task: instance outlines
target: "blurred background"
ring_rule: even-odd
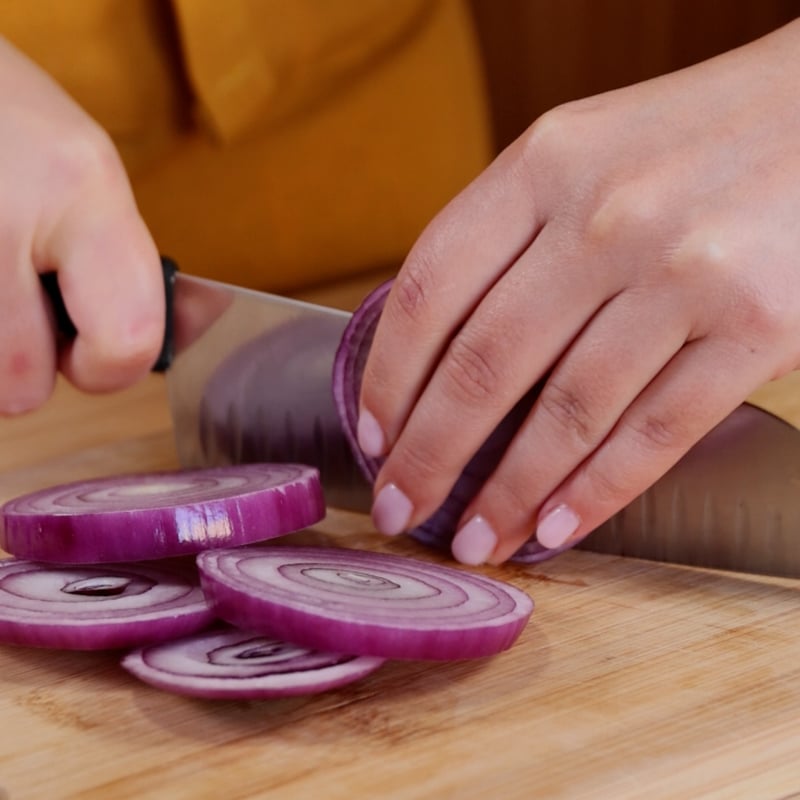
[[[44,69],[111,135],[125,164],[141,211],[161,251],[175,258],[185,271],[277,292],[295,293],[350,280],[361,281],[355,292],[395,271],[429,220],[540,114],[560,103],[636,82],[692,64],[765,34],[800,14],[800,0],[225,0],[79,0],[0,1],[0,32]]]
[[[489,90],[495,145],[501,148],[518,136],[537,116],[559,103],[637,82],[696,63],[764,35],[800,15],[799,0],[470,0]]]

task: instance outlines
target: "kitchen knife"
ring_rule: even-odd
[[[184,468],[258,461],[290,461],[318,466],[329,505],[359,511],[370,510],[372,490],[355,462],[341,427],[332,396],[332,369],[335,352],[351,314],[343,311],[194,276],[179,271],[172,259],[162,257],[166,310],[165,339],[153,371],[165,372],[178,457]],[[55,273],[42,274],[41,283],[52,304],[59,336],[72,339],[77,332],[66,308]]]
[[[179,460],[185,467],[258,461],[286,461],[310,464],[319,468],[328,505],[367,512],[371,503],[371,488],[355,462],[341,426],[332,396],[332,371],[335,352],[351,314],[338,310],[179,273],[175,274],[173,305],[174,356],[166,376]]]
[[[580,547],[592,551],[718,569],[796,577],[800,577],[800,431],[783,420],[755,406],[743,404],[698,442],[676,465],[643,494],[582,541]]]
[[[340,425],[331,394],[332,366],[341,335],[350,317],[346,312],[177,272],[171,261],[163,260],[168,312],[167,334],[158,369],[165,369],[179,460],[186,467],[253,461],[298,461],[319,467],[329,506],[366,511],[371,504],[371,490],[354,461]],[[656,484],[583,541],[582,549],[647,559],[723,569],[800,577],[800,430],[754,406],[745,404],[720,423]],[[54,279],[42,281],[55,306],[61,332],[74,333]]]

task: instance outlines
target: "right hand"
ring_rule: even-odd
[[[95,392],[121,389],[147,374],[158,356],[162,341],[165,316],[163,282],[157,249],[137,209],[125,169],[108,135],[45,72],[0,38],[0,234],[0,414],[17,414],[39,407],[52,393],[57,369],[80,390]],[[66,307],[78,331],[74,341],[58,345],[51,308],[40,284],[40,273],[56,271]]]

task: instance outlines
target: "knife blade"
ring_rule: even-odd
[[[332,362],[349,313],[179,274],[174,287],[176,357],[167,375],[180,455],[187,465],[255,460],[297,460],[319,465],[330,505],[366,511],[372,495],[353,460],[341,430],[330,392]],[[729,570],[800,576],[800,430],[755,406],[744,404],[718,425],[658,482],[583,541],[583,549],[646,559]],[[199,323],[205,332],[193,351],[191,344]]]
[[[291,461],[318,466],[329,505],[367,512],[371,503],[371,488],[358,467],[343,432],[333,400],[331,377],[336,350],[351,314],[335,309],[230,285],[177,272],[173,290],[174,357],[166,375],[177,450],[181,463],[188,467],[259,461]]]
[[[754,405],[744,403],[699,441],[672,469],[640,496],[585,539],[579,547],[592,551],[709,568],[794,577],[800,577],[800,432],[794,426]]]
[[[298,461],[319,467],[329,506],[367,512],[371,503],[371,489],[357,466],[341,428],[331,393],[331,370],[342,333],[351,315],[347,312],[178,272],[168,259],[163,260],[168,311],[167,338],[159,365],[166,376],[179,460],[186,467],[257,461]],[[727,570],[800,577],[800,430],[754,405],[743,404],[700,441],[666,475],[578,545],[583,550]],[[53,301],[60,330],[70,335],[70,324],[55,280],[42,283]]]

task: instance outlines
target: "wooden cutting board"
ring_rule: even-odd
[[[447,664],[393,662],[357,684],[316,697],[269,702],[203,702],[169,695],[138,683],[118,667],[118,655],[54,652],[0,646],[0,799],[5,800],[104,800],[254,798],[349,800],[356,798],[441,799],[640,798],[772,798],[800,797],[800,582],[712,572],[582,552],[569,552],[546,564],[484,569],[530,592],[538,606],[531,622],[513,649],[493,659]],[[176,467],[163,381],[155,375],[130,392],[89,399],[60,384],[53,402],[28,418],[0,421],[0,500],[42,486],[92,475]],[[434,559],[444,558],[403,539],[389,541],[377,536],[364,516],[332,512],[326,521],[301,537]],[[766,398],[780,405],[779,390]]]

